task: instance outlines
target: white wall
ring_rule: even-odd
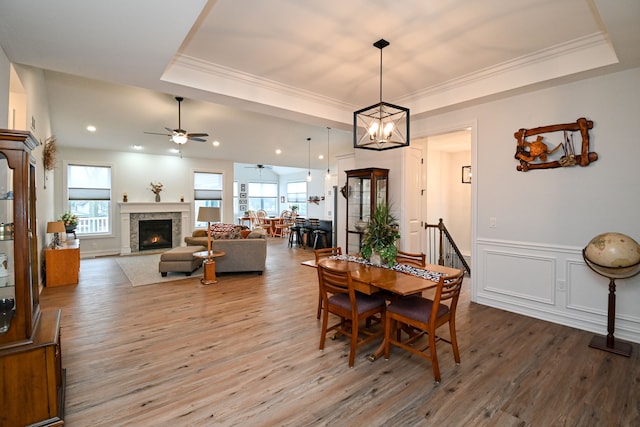
[[[444,219],[445,224],[463,255],[468,256],[471,254],[471,190],[472,186],[469,184],[463,184],[461,178],[462,166],[471,165],[471,151],[462,152],[448,153],[444,156],[446,159],[446,187],[444,190],[446,197],[447,210],[448,214]]]
[[[622,232],[640,241],[640,228],[638,224],[640,175],[636,172],[640,151],[635,126],[640,108],[640,69],[633,69],[482,104],[412,122],[412,134],[420,136],[457,128],[459,124],[477,120],[477,136],[473,177],[477,203],[476,234],[473,244],[472,278],[473,298],[477,302],[601,333],[606,331],[608,281],[589,270],[582,259],[581,250],[595,235],[608,231]],[[581,116],[593,121],[590,151],[598,153],[599,160],[588,166],[518,172],[514,158],[516,141],[513,135],[518,129],[575,122]],[[640,343],[640,276],[619,282],[616,337]],[[562,136],[562,132],[549,135],[549,145],[555,146]],[[489,217],[496,217],[496,228],[489,227]]]
[[[8,128],[9,106],[10,73],[10,62],[2,48],[0,46],[0,128]]]

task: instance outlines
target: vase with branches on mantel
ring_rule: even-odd
[[[150,182],[150,187],[151,191],[155,194],[155,202],[159,202],[161,201],[160,194],[163,188],[163,184],[158,182],[159,183]]]

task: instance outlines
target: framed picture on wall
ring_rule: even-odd
[[[247,203],[247,199],[245,198],[240,198],[239,201],[240,205],[246,205]]]
[[[472,176],[471,171],[471,166],[462,166],[462,183],[466,183],[470,185]]]
[[[246,185],[247,184],[244,183],[240,184],[240,192],[246,192]]]
[[[281,196],[280,199],[280,203],[285,203],[285,196]]]
[[[240,193],[240,197],[241,199],[245,199],[247,198],[247,194],[245,192],[241,192],[243,193]]]
[[[242,204],[240,205],[239,206],[240,211],[246,211],[246,205]]]

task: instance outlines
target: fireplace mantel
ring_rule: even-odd
[[[121,254],[131,254],[131,236],[129,232],[131,214],[148,213],[172,213],[176,212],[180,213],[181,223],[181,235],[178,240],[178,245],[184,245],[184,237],[189,235],[190,225],[190,202],[118,202],[120,213]]]

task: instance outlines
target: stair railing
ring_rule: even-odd
[[[464,269],[469,276],[472,274],[470,268],[443,222],[442,218],[440,218],[438,224],[424,224],[427,231],[427,261],[428,263],[441,265],[459,269]]]

